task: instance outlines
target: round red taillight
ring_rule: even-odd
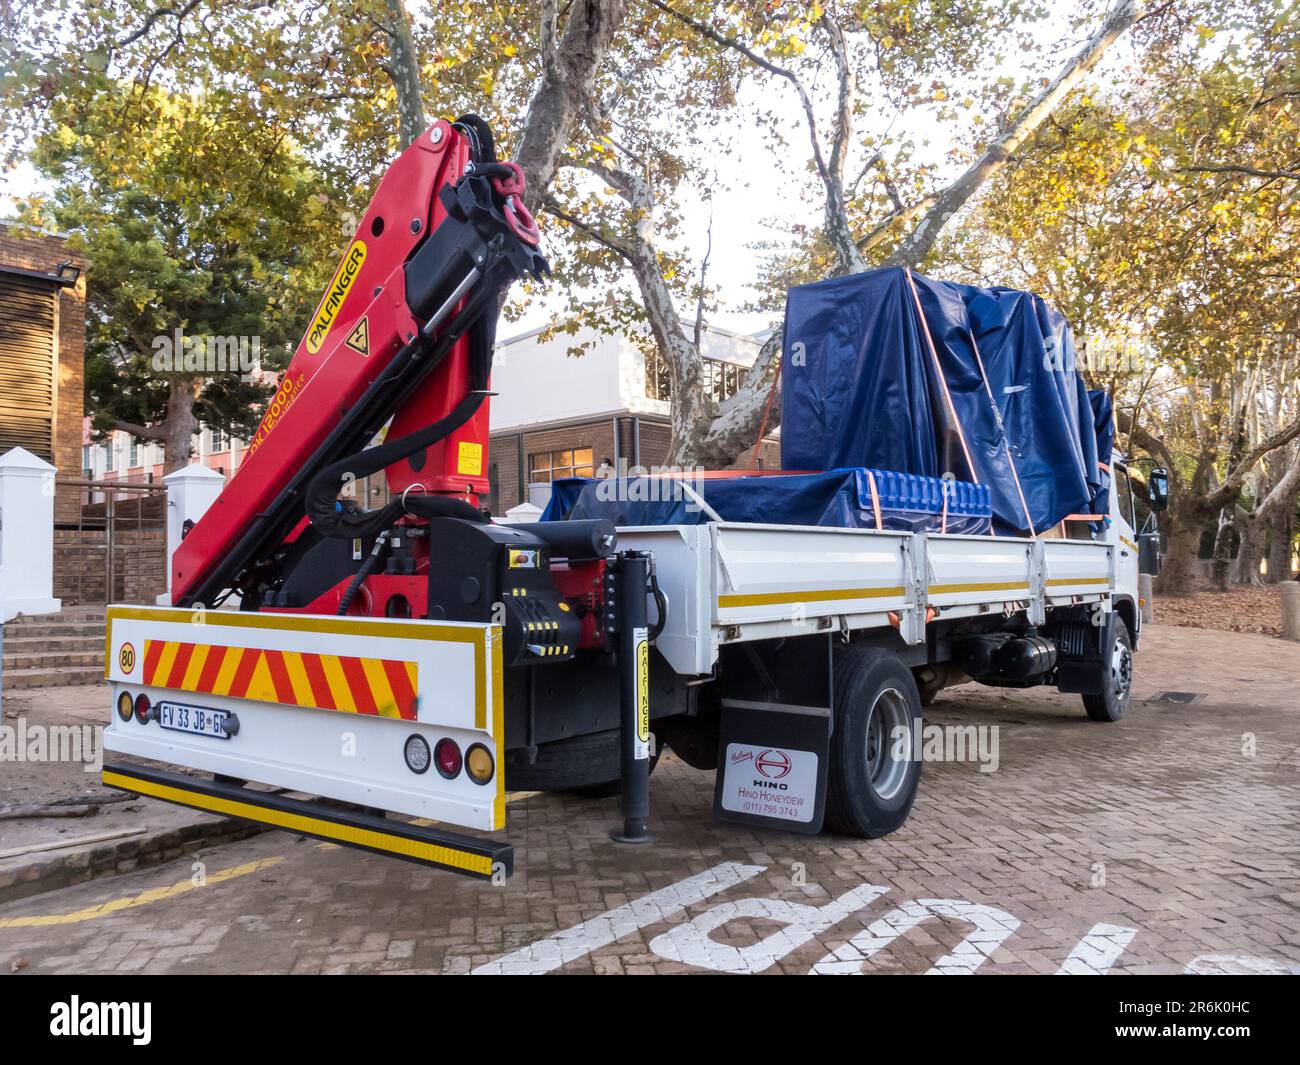
[[[437,743],[434,752],[434,760],[439,772],[444,778],[451,779],[459,775],[463,762],[462,753],[458,745],[452,739],[444,738]]]
[[[150,720],[151,710],[151,704],[147,694],[141,693],[135,698],[134,710],[135,716],[138,722],[145,725]]]

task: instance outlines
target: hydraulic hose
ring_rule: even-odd
[[[358,479],[371,475],[440,441],[470,420],[490,393],[484,390],[477,390],[468,394],[448,415],[426,427],[397,440],[350,455],[326,467],[310,481],[306,492],[305,510],[313,526],[324,536],[350,538],[371,534],[378,528],[388,528],[394,514],[400,514],[404,508],[399,501],[374,511],[349,512],[338,509],[337,498],[348,477]],[[451,515],[473,519],[479,512],[463,501],[451,501],[461,503],[465,512]]]
[[[391,528],[383,531],[376,539],[371,551],[349,584],[340,602],[336,615],[341,616],[348,614],[351,603],[357,592],[368,576],[373,573],[378,564],[379,558],[392,532]]]

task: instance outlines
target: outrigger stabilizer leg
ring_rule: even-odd
[[[607,636],[613,637],[620,675],[621,727],[621,799],[622,827],[610,833],[615,842],[638,844],[655,842],[648,829],[651,746],[649,697],[649,635],[646,600],[649,589],[651,556],[645,551],[623,551],[607,565],[605,584],[605,619]]]

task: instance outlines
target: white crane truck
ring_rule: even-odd
[[[649,775],[663,746],[697,769],[716,771],[715,816],[795,831],[880,836],[902,825],[917,794],[922,762],[907,737],[940,687],[966,680],[1080,692],[1090,718],[1113,722],[1126,712],[1141,621],[1138,597],[1139,543],[1124,466],[1115,461],[1109,513],[1068,516],[1051,536],[945,532],[947,508],[938,527],[889,529],[877,503],[864,528],[726,520],[691,477],[661,477],[689,498],[691,521],[618,525],[601,518],[500,525],[484,514],[487,390],[498,292],[515,277],[544,270],[517,169],[495,161],[486,125],[470,116],[433,125],[385,176],[266,415],[244,467],[173,555],[172,607],[110,606],[106,668],[113,708],[105,745],[125,757],[104,768],[105,783],[151,797],[485,878],[510,874],[514,851],[505,839],[507,789],[622,793],[621,841],[649,842]],[[339,486],[384,469],[394,498],[376,512],[354,507]],[[1159,508],[1164,480],[1148,477],[1147,501]],[[783,480],[755,473],[754,486]],[[384,444],[366,446],[387,425]]]

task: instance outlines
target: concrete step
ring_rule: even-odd
[[[3,669],[3,686],[6,691],[74,685],[94,684],[103,680],[103,666],[99,668],[77,667],[42,669]]]
[[[104,658],[102,645],[98,650],[32,652],[20,651],[11,653],[12,649],[6,641],[3,665],[6,672],[12,669],[51,669],[67,667],[98,667],[102,670]]]
[[[97,622],[104,623],[107,608],[100,606],[87,606],[67,609],[56,613],[35,615],[23,615],[6,623],[6,628],[65,623]]]
[[[81,635],[50,634],[46,635],[11,635],[6,632],[4,640],[4,650],[5,654],[59,652],[98,652],[102,655],[105,644],[104,636],[101,632]]]
[[[25,639],[45,639],[65,637],[99,638],[102,643],[107,627],[102,621],[98,624],[87,622],[52,623],[39,625],[16,625],[11,622],[4,627],[4,635],[5,641]]]

